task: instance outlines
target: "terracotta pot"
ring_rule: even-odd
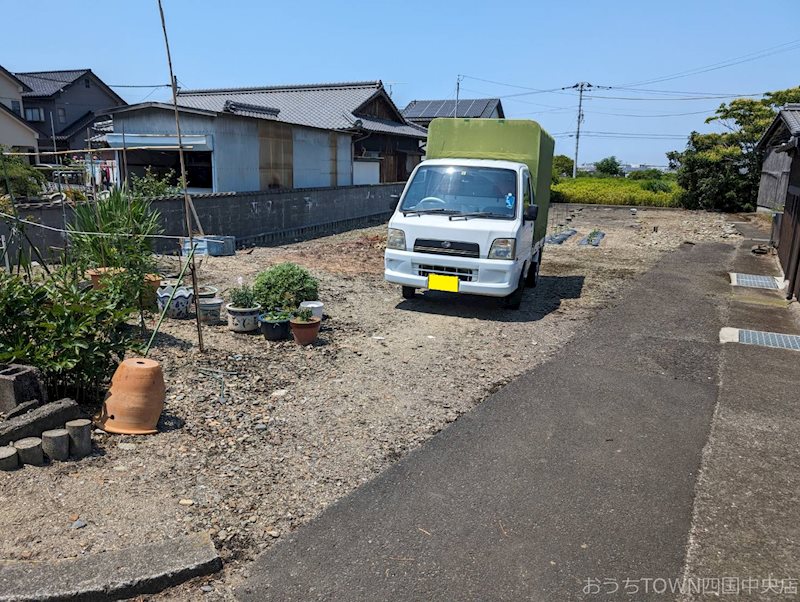
[[[295,342],[300,345],[308,345],[314,342],[317,338],[320,329],[321,323],[320,319],[316,317],[312,317],[308,322],[298,321],[295,319],[290,320],[290,326]]]
[[[143,307],[152,309],[157,308],[157,292],[161,284],[161,277],[157,274],[146,274],[144,277],[144,289],[142,292],[142,305]]]
[[[104,267],[88,269],[87,274],[91,280],[93,288],[99,290],[105,288],[106,285],[103,281],[107,275],[117,274],[122,272],[126,269],[122,268]]]
[[[153,360],[141,358],[131,358],[125,360],[119,365],[112,378],[111,386],[103,405],[99,422],[102,429],[110,433],[131,434],[149,434],[156,433],[158,420],[163,409],[166,390],[161,365]]]

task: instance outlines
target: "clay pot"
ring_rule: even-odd
[[[120,273],[124,271],[124,268],[102,267],[88,269],[87,274],[91,280],[93,289],[102,290],[106,285],[103,281],[108,275],[112,275]]]
[[[300,345],[308,345],[314,342],[317,338],[321,325],[321,321],[318,317],[313,317],[307,322],[294,319],[290,320],[290,326],[295,342]]]
[[[142,292],[142,305],[143,307],[152,309],[157,308],[157,292],[161,284],[161,277],[157,274],[145,274],[144,279],[144,289]]]
[[[158,420],[163,409],[166,390],[161,365],[153,360],[141,358],[131,358],[125,360],[119,365],[112,378],[111,386],[103,405],[99,422],[101,428],[107,432],[131,435],[156,433]]]

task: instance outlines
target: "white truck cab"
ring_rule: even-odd
[[[536,202],[536,174],[531,174],[530,161],[492,158],[491,142],[498,132],[496,128],[485,135],[477,152],[489,158],[466,157],[437,158],[424,161],[415,168],[390,219],[385,257],[385,280],[402,286],[403,296],[409,299],[420,288],[503,298],[505,305],[515,309],[519,307],[525,285],[535,286],[541,260],[544,241],[543,228],[536,228],[538,220],[544,217],[546,227],[546,214]],[[468,126],[479,121],[499,123],[501,134],[508,131],[506,124],[521,123],[505,120],[434,120],[429,131],[429,150],[437,135],[436,121],[446,121],[451,140],[460,138],[449,130],[460,121]],[[547,161],[547,184],[549,193],[550,161]]]

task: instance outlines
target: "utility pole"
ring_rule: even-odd
[[[459,75],[457,76],[456,93],[456,101],[454,111],[454,118],[457,118],[457,114],[459,102],[460,92],[460,82],[462,81],[463,77],[464,76]]]
[[[579,150],[579,143],[581,123],[582,123],[584,116],[582,109],[582,100],[584,91],[593,88],[592,83],[580,82],[571,87],[579,90],[579,100],[577,121],[575,151],[573,169],[573,179],[577,177],[577,173]]]
[[[60,158],[57,153],[57,149],[55,133],[53,115],[52,111],[50,111],[51,132],[53,145],[54,157],[54,164],[60,164]],[[60,170],[57,177],[57,182],[58,192],[61,192],[61,175]]]

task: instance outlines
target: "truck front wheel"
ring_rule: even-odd
[[[521,274],[518,285],[514,292],[503,298],[503,307],[507,309],[518,310],[521,304],[525,289],[525,279],[524,274]]]
[[[403,298],[408,299],[412,299],[414,298],[416,293],[416,289],[414,287],[406,286],[402,286],[402,294]]]

